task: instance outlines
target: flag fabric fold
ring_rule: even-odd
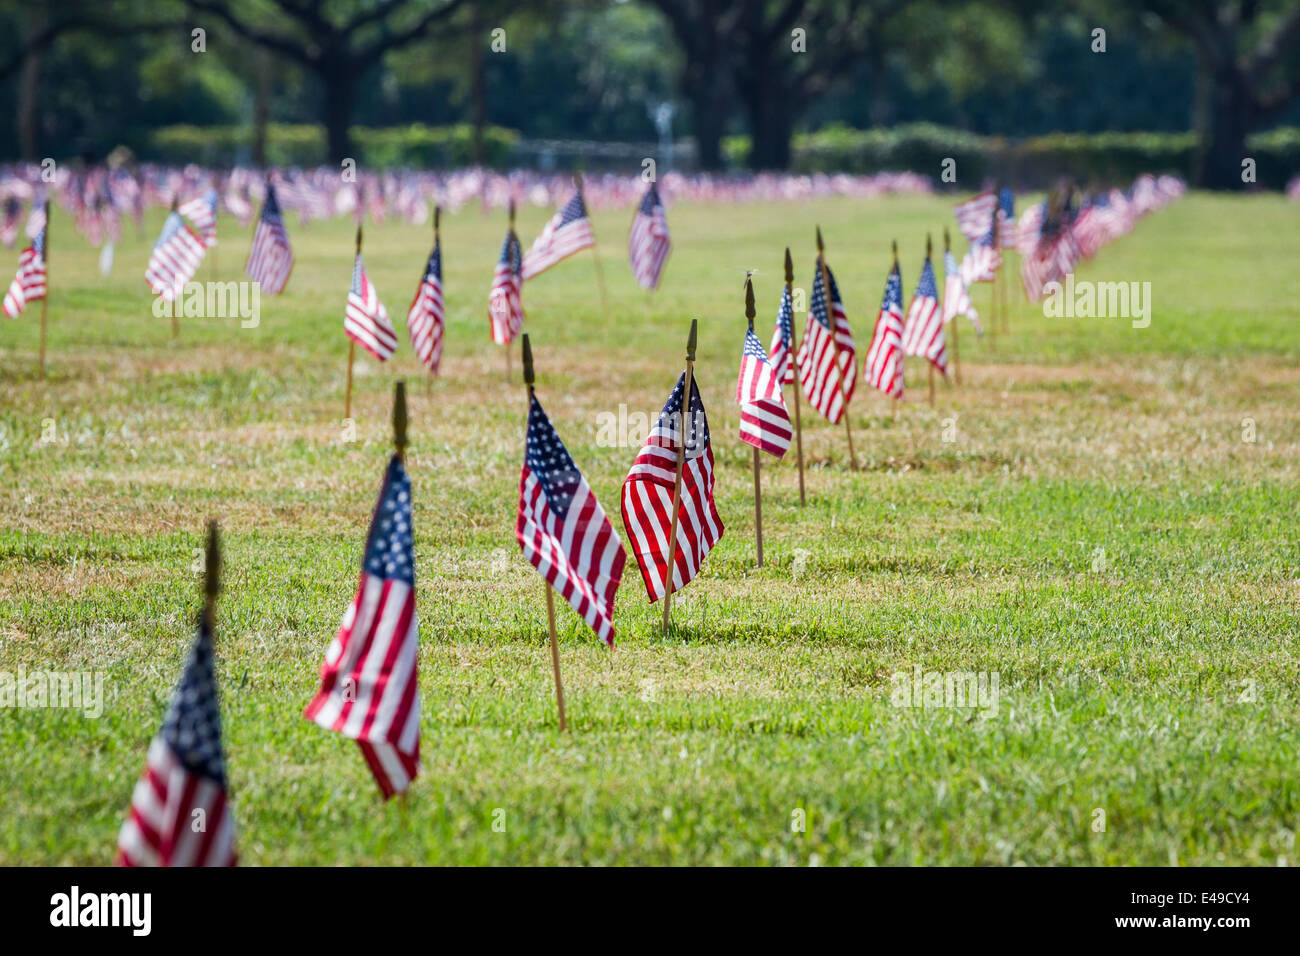
[[[218,194],[216,188],[210,188],[204,195],[191,199],[179,206],[178,212],[192,223],[206,247],[217,246],[217,218]]]
[[[782,384],[770,364],[760,341],[751,326],[747,331],[743,342],[736,394],[736,400],[741,409],[740,439],[752,446],[780,458],[787,451],[793,436],[793,427],[782,393]]]
[[[178,212],[173,210],[168,216],[161,233],[152,251],[145,276],[153,292],[167,302],[173,301],[182,294],[185,285],[193,278],[205,254],[206,249],[201,238],[191,229]]]
[[[417,673],[418,645],[410,482],[400,458],[396,454],[390,460],[369,531],[358,590],[322,661],[320,690],[304,711],[304,717],[320,726],[356,740],[385,798],[406,791],[418,773],[420,704]]]
[[[286,285],[293,267],[294,259],[273,184],[269,180],[266,184],[266,195],[254,234],[245,272],[259,284],[263,291],[273,294],[280,294]]]
[[[407,326],[412,346],[418,358],[434,375],[438,374],[442,352],[445,327],[445,319],[441,272],[440,239],[435,244],[410,307],[407,314]]]
[[[982,335],[983,330],[978,313],[974,307],[957,261],[951,250],[945,250],[945,286],[943,300],[943,322],[947,325],[955,316],[966,315],[975,327],[977,335]]]
[[[522,260],[522,279],[526,280],[538,275],[564,259],[594,244],[594,235],[581,191],[577,191],[571,199],[548,222]]]
[[[622,517],[651,602],[657,601],[666,594],[677,450],[685,445],[678,514],[676,558],[673,570],[673,592],[677,592],[696,576],[706,556],[725,530],[714,503],[714,462],[706,416],[696,381],[692,381],[689,402],[684,401],[685,377],[683,372],[634,463],[622,487]],[[683,404],[688,406],[689,427],[683,427]]]
[[[947,364],[945,335],[935,278],[931,262],[928,257],[924,263],[913,298],[909,306],[902,337],[904,354],[924,357],[945,376]]]
[[[790,288],[784,287],[768,355],[768,361],[778,382],[783,385],[795,382],[795,370],[792,344],[793,324],[793,314]]]
[[[162,727],[148,749],[145,768],[134,789],[130,810],[118,837],[117,865],[178,867],[229,866],[236,864],[233,817],[229,804],[213,652],[213,637],[202,617],[178,683],[173,691]]]
[[[357,253],[354,263],[354,270],[345,310],[344,328],[347,335],[380,361],[386,361],[395,353],[397,342],[394,326],[373,285],[365,272],[361,254]]]
[[[522,285],[520,241],[511,229],[507,234],[496,268],[489,296],[489,314],[492,340],[497,344],[508,345],[520,333],[525,317],[521,299]]]
[[[45,250],[47,218],[43,208],[39,214],[39,228],[35,233],[29,246],[20,253],[18,269],[3,299],[3,313],[9,318],[18,318],[28,303],[45,297],[47,276],[44,256]],[[38,220],[38,214],[34,211],[30,220]],[[31,235],[31,226],[29,222],[29,235]]]
[[[903,329],[902,294],[901,274],[896,262],[889,274],[865,364],[864,376],[872,386],[890,397],[901,398],[904,392],[902,335]]]
[[[634,277],[643,288],[650,290],[657,289],[664,265],[671,249],[671,244],[665,211],[655,183],[651,182],[634,217],[629,235],[629,257]]]
[[[615,632],[612,619],[616,594],[626,560],[626,552],[618,535],[537,399],[531,396],[515,536],[525,557],[606,644],[613,647]]]
[[[805,332],[796,357],[802,387],[811,404],[834,425],[839,423],[851,399],[856,385],[856,355],[854,341],[833,274],[819,256]],[[828,311],[827,279],[829,283],[830,307]]]

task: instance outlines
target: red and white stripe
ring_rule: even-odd
[[[353,283],[348,296],[345,312],[344,328],[347,335],[359,344],[380,361],[385,361],[395,354],[397,339],[393,324],[374,287],[366,275],[360,253],[355,259]]]
[[[985,191],[953,207],[959,229],[969,241],[973,242],[988,234],[994,211],[998,204],[998,199],[994,191]]]
[[[814,280],[814,291],[804,335],[798,349],[796,357],[801,385],[811,405],[833,424],[838,424],[853,394],[856,384],[856,359],[855,344],[842,303],[834,292],[834,281],[828,267],[823,267],[819,256],[817,274]],[[830,324],[834,333],[817,318],[820,290],[824,289],[823,275],[830,277],[831,289],[825,294],[830,300]]]
[[[191,280],[197,271],[207,250],[200,239],[174,210],[169,216],[159,240],[154,247],[144,276],[153,292],[165,301],[171,302],[182,293],[185,284]]]
[[[982,334],[983,330],[978,313],[974,306],[956,260],[950,250],[945,255],[945,285],[943,301],[943,321],[946,325],[954,318],[961,315],[967,316],[974,326],[978,334]]]
[[[656,188],[651,184],[650,189],[655,195],[648,195],[634,217],[629,235],[629,256],[633,275],[642,287],[649,290],[657,289],[664,265],[671,249],[671,242],[664,208],[658,197]]]
[[[922,276],[908,309],[902,338],[904,354],[922,357],[931,362],[942,374],[946,375],[946,352],[945,331],[939,303],[937,299],[932,267],[928,258],[923,267]]]
[[[27,303],[42,298],[46,295],[46,271],[43,257],[34,247],[29,247],[21,252],[17,271],[4,297],[3,304],[3,312],[9,318],[16,318],[21,314]]]
[[[441,280],[431,269],[427,269],[407,314],[407,326],[413,349],[420,360],[435,376],[438,372],[443,348],[445,317]]]
[[[677,450],[683,442],[680,405],[675,409],[665,408],[645,442],[622,486],[622,518],[652,603],[665,596]],[[678,516],[676,554],[672,577],[674,593],[693,580],[710,550],[725,530],[714,503],[714,461],[709,441],[698,438],[686,448],[683,465]],[[702,404],[693,381],[691,406],[696,408],[692,430],[697,437],[708,431]],[[684,374],[675,393],[683,389]]]
[[[787,451],[793,436],[793,427],[782,393],[782,386],[768,360],[760,342],[751,327],[746,334],[742,352],[737,385],[736,400],[741,409],[740,439],[752,446],[780,458]]]
[[[902,346],[903,316],[901,309],[901,292],[895,293],[890,286],[896,284],[901,290],[901,279],[896,265],[887,283],[887,290],[874,328],[872,341],[867,354],[864,370],[864,376],[872,386],[890,397],[901,398],[904,392],[903,360],[904,354]]]

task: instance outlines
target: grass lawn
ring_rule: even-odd
[[[230,318],[182,318],[179,340],[153,312],[142,271],[163,214],[154,212],[142,239],[129,224],[110,279],[61,209],[51,225],[50,377],[37,379],[38,308],[0,327],[0,670],[103,670],[109,697],[99,720],[64,709],[0,709],[0,863],[106,863],[189,641],[201,583],[194,559],[209,514],[223,520],[226,569],[219,611],[218,658],[238,849],[243,863],[1276,864],[1297,859],[1300,727],[1300,215],[1283,198],[1192,195],[1149,217],[1078,270],[1077,279],[1151,282],[1152,320],[1047,318],[1015,291],[1007,332],[960,331],[961,386],[940,384],[931,410],[920,360],[908,359],[909,394],[898,412],[861,384],[850,411],[861,471],[849,470],[844,435],[803,406],[808,505],[800,508],[794,459],[763,464],[765,568],[754,569],[751,455],[737,437],[736,372],[743,331],[743,270],[756,267],[760,338],[768,340],[780,295],[782,247],[794,246],[797,285],[811,289],[814,224],[821,223],[862,361],[897,236],[910,297],[926,235],[952,222],[947,198],[669,208],[675,246],[660,293],[641,293],[626,267],[627,210],[595,214],[611,314],[603,318],[590,253],[530,281],[524,294],[543,404],[610,515],[636,450],[597,441],[602,413],[657,413],[680,371],[689,318],[702,320],[697,377],[710,418],[725,536],[675,605],[673,632],[664,636],[631,559],[618,597],[614,655],[557,602],[571,733],[557,731],[542,583],[513,542],[526,396],[488,336],[486,296],[505,223],[472,207],[443,218],[448,332],[443,376],[427,391],[401,325],[430,245],[429,230],[392,222],[366,227],[366,268],[399,326],[400,354],[386,367],[358,358],[354,393],[357,441],[342,441],[346,347],[341,318],[351,271],[352,225],[288,223],[298,261],[286,295],[264,299],[257,329]],[[422,771],[406,803],[382,804],[356,746],[303,720],[324,650],[354,592],[364,535],[389,449],[392,380],[409,379],[421,647]],[[1000,681],[996,709],[894,706],[894,674],[986,672]],[[239,279],[251,232],[223,218],[216,277]],[[529,244],[550,210],[522,209],[519,232]],[[987,317],[990,286],[974,293]]]

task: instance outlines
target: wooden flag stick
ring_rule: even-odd
[[[761,487],[761,465],[758,447],[752,447],[753,461],[754,493],[755,509],[756,563],[758,568],[763,568],[762,531]],[[745,288],[745,308],[749,331],[753,332],[753,324],[756,313],[755,308],[755,301],[751,276],[747,273]]]
[[[801,506],[806,506],[804,467],[800,410],[800,398],[801,384],[796,371],[793,387],[794,395],[797,457]],[[786,291],[792,301],[793,265],[789,246],[785,250],[785,273]],[[797,354],[796,337],[796,324],[792,314],[791,321],[791,337],[789,363],[793,369]]]
[[[831,334],[835,349],[835,372],[837,389],[840,395],[852,470],[857,470],[858,466],[853,444],[848,402],[844,393],[842,377],[838,360],[840,353],[832,302],[832,289],[825,261],[823,240],[819,225],[816,229],[816,240],[818,251],[818,266],[822,278],[828,318],[831,322]]]
[[[955,382],[960,385],[961,381],[958,346],[958,317],[955,313],[950,321],[952,333],[952,354]],[[945,312],[947,304],[947,277],[946,273],[948,257],[950,250],[950,230],[945,226],[944,232],[945,254]]]
[[[598,286],[604,320],[608,325],[609,319],[609,308],[602,264],[599,256],[593,228],[592,233],[592,243],[591,248],[597,276]],[[582,196],[583,188],[583,178],[581,172],[576,172],[574,178],[575,183],[578,193]],[[588,218],[590,222],[590,213],[588,209]],[[583,202],[585,210],[585,196]]]
[[[218,523],[214,518],[208,521],[205,557],[203,624],[209,635],[213,631],[215,620],[215,603],[220,587],[220,571],[221,559]]]
[[[557,636],[552,584],[543,578],[546,597],[549,637],[554,681],[556,690],[560,731],[567,731],[567,724]],[[523,374],[529,400],[529,412],[531,415],[531,405],[534,394],[535,375],[529,335],[525,332],[521,342]]]
[[[50,204],[47,198],[44,203],[45,209],[45,238],[42,256],[46,273],[46,289],[45,294],[42,298],[40,328],[39,365],[39,378],[44,381],[46,374],[47,334],[47,309],[49,294],[49,272]]]
[[[674,588],[675,565],[678,547],[677,540],[678,516],[680,504],[682,476],[684,464],[686,438],[689,433],[686,423],[687,416],[691,413],[693,370],[697,346],[698,320],[693,318],[688,338],[681,415],[679,420],[680,432],[676,460],[674,488],[669,541],[669,559],[666,569],[662,629],[666,633],[670,625],[671,601]]]
[[[394,446],[397,457],[404,463],[405,459],[405,453],[408,443],[408,417],[405,380],[398,380],[394,386],[394,401],[392,417],[394,432]]]
[[[349,336],[349,349],[345,403],[345,420],[351,419],[351,403],[354,359],[355,359],[355,340]],[[358,224],[356,234],[356,255],[360,256],[362,245],[362,227]]]

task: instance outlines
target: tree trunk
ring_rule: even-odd
[[[1242,161],[1247,158],[1246,139],[1256,124],[1254,100],[1235,63],[1216,68],[1212,77],[1206,137],[1202,144],[1203,154],[1201,186],[1212,189],[1227,190],[1241,190],[1244,185],[1242,178]]]
[[[751,88],[754,92],[747,97],[747,109],[751,139],[751,148],[747,164],[753,171],[784,170],[790,167],[794,112],[789,101],[760,83]]]
[[[355,158],[352,154],[349,128],[355,91],[353,71],[357,68],[353,63],[324,61],[321,73],[326,92],[325,117],[329,156],[332,163],[337,164],[348,158]]]

